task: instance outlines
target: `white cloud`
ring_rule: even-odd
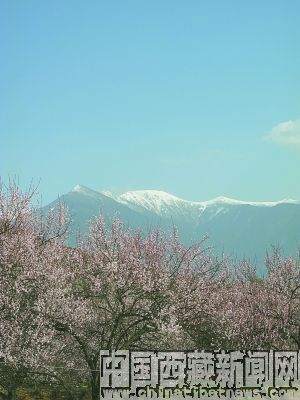
[[[275,143],[296,147],[300,146],[300,119],[298,119],[293,121],[292,120],[280,123],[272,128],[271,132],[266,136],[266,139]]]

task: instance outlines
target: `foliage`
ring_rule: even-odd
[[[99,349],[207,349],[300,348],[300,273],[298,259],[283,257],[277,249],[266,257],[267,275],[264,279],[258,277],[254,267],[246,260],[235,266],[228,260],[215,258],[203,241],[188,248],[180,243],[175,229],[169,237],[156,230],[146,236],[138,231],[130,231],[117,219],[108,227],[101,216],[92,221],[88,237],[78,241],[77,248],[68,248],[67,241],[69,216],[63,204],[43,217],[32,206],[34,188],[22,193],[12,181],[8,187],[0,184],[0,398],[76,399],[99,398]]]

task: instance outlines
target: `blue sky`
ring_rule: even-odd
[[[300,199],[300,2],[296,0],[229,0],[75,1],[3,0],[0,7],[0,176],[17,175],[22,185],[27,186],[32,179],[37,182],[45,203],[80,183],[95,189],[106,189],[120,192],[137,189],[161,189],[191,200],[205,200],[219,195],[248,200],[276,200],[289,197]]]

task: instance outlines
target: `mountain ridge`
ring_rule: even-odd
[[[275,202],[249,202],[231,199],[220,196],[214,199],[205,201],[193,201],[185,200],[163,191],[149,190],[131,191],[118,195],[113,193],[94,190],[82,185],[76,185],[72,190],[61,197],[64,202],[69,209],[72,221],[70,227],[70,245],[76,245],[76,232],[87,233],[89,222],[97,215],[102,214],[108,223],[115,217],[120,218],[126,226],[135,229],[141,229],[146,233],[154,229],[158,229],[168,232],[176,225],[181,239],[187,244],[201,239],[205,236],[209,236],[208,245],[213,247],[216,252],[224,252],[229,255],[239,258],[244,257],[257,260],[261,266],[267,250],[273,245],[279,245],[286,254],[296,254],[300,241],[300,202],[292,199],[286,199]],[[47,205],[44,209],[58,205],[59,199]]]
[[[83,185],[78,184],[70,191],[79,191],[88,194],[89,192],[103,194],[121,203],[127,203],[127,202],[143,200],[145,197],[149,199],[151,198],[161,202],[181,202],[187,204],[203,206],[218,204],[238,205],[242,205],[263,206],[270,207],[275,206],[279,204],[300,204],[299,200],[288,198],[277,201],[251,201],[239,200],[230,198],[223,196],[218,196],[212,199],[203,201],[194,201],[183,199],[172,194],[161,190],[157,190],[149,189],[128,191],[120,195],[117,195],[112,192],[107,191],[103,190],[99,191],[91,189]]]

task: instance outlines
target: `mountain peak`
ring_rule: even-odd
[[[297,252],[297,243],[300,239],[299,227],[300,215],[300,202],[289,198],[280,201],[258,202],[237,200],[222,196],[206,201],[188,201],[161,190],[143,190],[129,191],[120,195],[105,191],[95,191],[85,186],[77,184],[64,198],[66,206],[70,209],[72,220],[70,229],[72,246],[76,243],[76,233],[79,229],[85,235],[90,220],[101,213],[108,223],[116,216],[124,221],[126,227],[141,229],[146,234],[152,229],[157,227],[167,233],[176,225],[181,239],[188,244],[208,234],[210,238],[208,244],[213,246],[217,250],[238,257],[256,257],[262,264],[267,247],[274,244],[281,246],[285,253]],[[53,207],[53,202],[47,207]]]
[[[170,207],[179,207],[179,206],[189,202],[166,192],[158,190],[138,190],[134,191],[129,191],[118,197],[119,201],[126,204],[144,208],[150,211],[154,211],[156,213],[163,213]]]
[[[101,193],[97,191],[91,189],[83,185],[78,184],[76,185],[75,185],[71,191],[71,193],[79,193],[87,196],[96,197],[101,197]]]
[[[190,207],[200,209],[212,206],[231,206],[246,205],[262,207],[270,207],[282,204],[299,204],[299,201],[291,199],[285,199],[278,201],[263,201],[259,202],[239,200],[234,199],[223,196],[219,196],[213,199],[205,201],[190,201],[183,199],[161,190],[141,190],[129,191],[120,195],[120,196],[107,191],[95,191],[83,185],[77,184],[72,190],[71,192],[79,193],[87,196],[100,198],[98,197],[105,196],[111,198],[120,203],[126,204],[132,208],[143,208],[156,213],[159,214],[171,213],[174,209],[184,208],[185,210]]]
[[[169,201],[180,200],[185,201],[173,195],[164,191],[156,190],[137,190],[135,191],[129,191],[121,195],[120,198],[143,198],[154,199],[164,201]]]
[[[82,192],[87,190],[91,190],[90,189],[82,185],[78,184],[76,185],[75,185],[71,191],[72,192]]]

